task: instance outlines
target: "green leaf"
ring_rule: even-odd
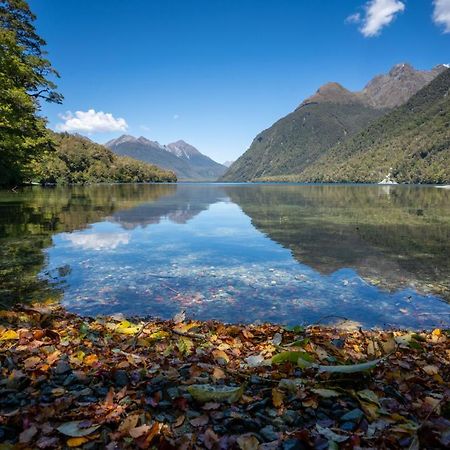
[[[286,362],[298,363],[299,358],[308,362],[313,362],[314,360],[311,355],[305,352],[293,351],[286,351],[275,355],[272,358],[272,364],[280,364]]]
[[[364,389],[366,390],[361,390],[357,392],[358,397],[363,400],[367,400],[368,402],[373,403],[379,406],[380,406],[378,396],[372,391],[368,389]]]
[[[186,337],[181,336],[178,340],[176,345],[180,352],[185,355],[190,354],[194,346],[194,344],[192,340]]]
[[[344,365],[328,366],[320,365],[316,367],[322,372],[339,373],[347,374],[367,371],[373,369],[382,359],[378,359],[364,363],[349,365]]]
[[[300,333],[304,332],[304,327],[299,325],[294,325],[296,326],[287,326],[283,328],[287,331],[290,331],[296,333]]]
[[[220,386],[208,384],[202,385],[190,385],[187,389],[193,398],[198,401],[204,403],[211,401],[220,402],[226,402],[230,403],[238,401],[241,397],[243,393],[244,389],[244,385],[238,386]]]

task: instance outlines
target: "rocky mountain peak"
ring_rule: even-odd
[[[437,66],[431,70],[418,70],[409,64],[405,63],[395,65],[387,74],[375,76],[365,87],[361,92],[361,94],[367,103],[376,108],[392,108],[400,105],[404,103],[413,95],[428,84],[445,69],[444,65]]]
[[[303,101],[300,107],[315,103],[338,103],[342,104],[361,103],[361,100],[358,95],[350,91],[345,88],[340,84],[336,82],[329,82],[322,86],[317,90],[315,94]]]
[[[174,154],[179,157],[184,157],[189,159],[191,156],[195,155],[199,155],[201,154],[196,148],[182,140],[178,140],[178,141],[171,143],[166,146],[166,150]]]

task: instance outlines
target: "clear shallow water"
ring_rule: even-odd
[[[126,315],[155,316],[168,318],[185,308],[189,317],[237,322],[271,321],[288,324],[310,323],[330,315],[342,316],[366,326],[446,327],[450,326],[450,305],[443,300],[450,299],[450,193],[444,190],[422,187],[179,184],[175,185],[132,185],[80,187],[50,190],[26,190],[11,200],[9,195],[0,197],[0,208],[21,211],[23,226],[36,222],[38,236],[49,240],[42,245],[46,256],[39,271],[42,286],[33,286],[34,294],[56,283],[63,289],[62,303],[67,309],[85,315],[122,313]],[[6,231],[2,239],[9,240]]]

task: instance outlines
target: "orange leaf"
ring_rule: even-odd
[[[67,440],[67,445],[72,448],[75,447],[79,447],[90,440],[85,437],[75,437]]]

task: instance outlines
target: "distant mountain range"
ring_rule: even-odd
[[[200,152],[196,148],[182,140],[166,145],[162,145],[156,141],[152,141],[144,137],[137,138],[129,135],[123,135],[118,138],[110,141],[104,145],[118,155],[133,157],[135,159],[154,164],[160,167],[171,170],[175,172],[179,180],[202,181],[215,180],[225,173],[227,168],[223,165],[216,162]]]
[[[448,65],[439,65],[429,71],[420,71],[407,64],[400,64],[393,67],[388,74],[376,76],[365,87],[362,91],[352,92],[335,82],[324,85],[312,96],[302,102],[296,110],[278,121],[269,128],[257,135],[250,147],[241,157],[232,164],[221,180],[228,181],[275,180],[280,181],[321,179],[319,172],[310,170],[319,160],[323,161],[328,152],[336,156],[353,136],[364,134],[371,124],[379,123],[380,118],[404,104],[439,75],[448,72]],[[364,181],[378,181],[379,171],[368,165],[373,173],[371,177],[363,176]],[[384,166],[393,167],[395,161],[400,160],[387,153]],[[398,124],[389,121],[390,130],[394,130]],[[356,179],[345,177],[345,181],[356,181]],[[413,120],[413,110],[408,119]],[[407,170],[404,165],[402,170],[406,174]],[[333,177],[329,176],[328,181],[333,181]],[[445,126],[441,131],[445,136]],[[358,159],[358,155],[353,156]]]

